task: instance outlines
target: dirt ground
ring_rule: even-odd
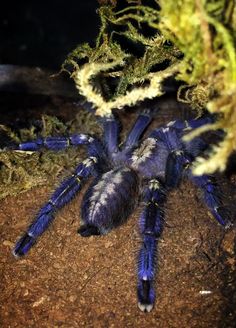
[[[6,328],[21,327],[105,327],[158,327],[162,328],[177,327],[200,328],[235,327],[236,317],[236,268],[235,263],[236,241],[234,229],[224,231],[215,221],[202,203],[198,191],[189,183],[184,181],[179,189],[170,193],[166,207],[166,227],[159,243],[158,268],[156,283],[157,299],[152,313],[141,313],[137,306],[136,291],[136,259],[139,246],[138,219],[142,207],[138,208],[125,225],[114,230],[106,236],[85,238],[80,237],[77,233],[80,222],[80,214],[81,194],[57,214],[56,220],[26,257],[18,260],[13,257],[11,250],[15,241],[22,233],[31,221],[33,216],[46,200],[53,189],[46,186],[35,188],[16,197],[8,197],[0,203],[0,322],[0,327]],[[233,173],[223,185],[226,197],[236,201],[233,191],[236,184],[236,179]],[[157,125],[168,118],[160,114],[157,118]],[[130,118],[129,114],[123,115],[123,121],[129,125]]]

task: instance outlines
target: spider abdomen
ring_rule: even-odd
[[[89,187],[84,197],[82,207],[82,218],[84,225],[80,228],[79,233],[84,236],[88,236],[94,234],[105,234],[114,227],[119,225],[126,220],[129,215],[133,210],[136,204],[139,187],[139,182],[138,177],[134,170],[127,167],[121,167],[107,172],[98,177],[94,182],[91,187]]]

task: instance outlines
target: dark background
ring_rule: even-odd
[[[62,64],[70,52],[79,44],[86,42],[93,46],[99,31],[100,20],[97,12],[98,0],[51,0],[47,1],[33,0],[11,0],[1,2],[0,19],[0,123],[15,129],[31,126],[36,119],[41,120],[42,114],[55,115],[66,121],[75,116],[78,111],[77,107],[72,105],[67,109],[66,105],[72,101],[67,91],[72,92],[72,96],[77,102],[78,94],[68,74],[62,74],[53,78],[50,74],[59,72]],[[6,143],[1,131],[0,136],[0,147],[1,149]],[[35,67],[41,67],[40,71]]]
[[[0,64],[12,64],[30,66],[38,66],[53,69],[58,69],[66,57],[69,52],[75,48],[77,44],[87,42],[93,42],[98,33],[99,23],[99,18],[96,12],[98,5],[97,0],[51,0],[47,1],[31,0],[19,0],[17,1],[8,1],[1,5],[0,18]]]

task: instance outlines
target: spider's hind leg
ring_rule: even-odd
[[[143,243],[139,254],[138,261],[138,305],[140,310],[150,312],[153,307],[155,299],[155,294],[153,286],[154,277],[155,273],[156,261],[156,251],[158,240],[162,233],[164,220],[163,215],[163,207],[165,200],[165,193],[159,181],[154,179],[149,182],[149,185],[145,196],[146,206],[142,215],[140,219],[140,226],[141,234],[143,239]]]

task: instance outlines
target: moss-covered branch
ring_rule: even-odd
[[[16,195],[30,189],[30,188],[50,183],[52,184],[56,182],[59,174],[63,174],[67,170],[66,174],[79,163],[84,155],[84,150],[73,147],[66,150],[56,152],[52,151],[44,151],[40,152],[3,150],[0,151],[0,179],[1,183],[0,188],[0,199],[4,198],[9,195]],[[91,113],[87,113],[87,111],[81,111],[74,120],[65,124],[60,121],[55,117],[44,115],[42,118],[42,129],[38,133],[39,135],[44,137],[54,135],[62,135],[66,133],[86,132],[89,130],[99,133],[100,129],[95,119]],[[1,125],[0,130],[10,137],[11,140],[17,143],[37,138],[34,126],[29,129],[20,129],[17,133],[6,127]]]
[[[117,9],[117,1],[103,0],[99,12],[101,19],[101,27],[94,49],[87,45],[78,46],[69,56],[63,66],[64,70],[72,65],[72,74],[79,92],[95,105],[97,115],[108,115],[113,108],[121,108],[127,105],[132,105],[146,98],[151,98],[162,95],[161,85],[165,78],[172,75],[185,83],[178,92],[179,99],[190,104],[195,109],[207,108],[210,112],[219,114],[217,123],[204,129],[212,129],[219,128],[225,130],[225,138],[219,145],[215,146],[209,158],[205,159],[198,159],[195,169],[195,174],[211,173],[217,170],[224,170],[229,156],[236,147],[236,10],[235,0],[164,0],[148,2],[140,0],[132,1],[127,0],[127,6]],[[126,47],[121,40],[127,40]],[[200,128],[194,135],[201,133]],[[134,45],[137,51],[133,51]]]

